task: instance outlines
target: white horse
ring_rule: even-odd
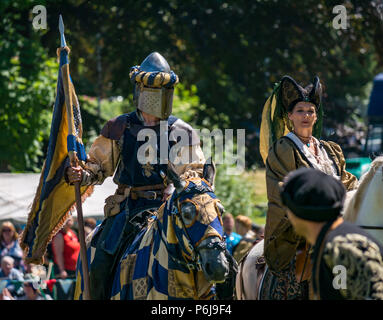
[[[358,189],[347,193],[343,212],[343,216],[345,220],[353,223],[365,229],[383,245],[383,156],[377,158],[372,162],[370,170],[361,177],[359,184]],[[236,291],[237,299],[242,300],[254,300],[259,299],[259,294],[258,290],[260,286],[264,272],[258,273],[259,272],[256,268],[256,263],[263,254],[264,246],[264,241],[262,240],[253,247],[245,258],[239,263],[238,272],[236,278]]]
[[[358,188],[350,200],[345,206],[344,215],[344,219],[357,225],[363,228],[382,244],[383,244],[383,156],[377,158],[372,162],[370,170],[361,177]]]
[[[257,288],[259,287],[258,282],[261,283],[264,272],[259,275],[259,270],[256,269],[256,263],[259,258],[263,255],[264,247],[264,240],[260,240],[262,241],[258,242],[240,262],[238,267],[238,271],[236,277],[236,295],[238,300],[258,300],[258,292]]]

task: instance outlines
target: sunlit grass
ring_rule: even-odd
[[[255,207],[253,213],[250,217],[254,223],[264,225],[266,217],[267,199],[266,183],[265,176],[265,169],[258,169],[253,171],[248,171],[244,174],[245,178],[253,182],[254,186],[254,192],[255,194],[254,199]]]
[[[235,216],[240,215],[245,215],[250,217],[252,221],[258,224],[264,224],[265,220],[267,201],[265,174],[265,169],[248,170],[240,175],[229,175],[225,166],[219,166],[218,168],[216,182],[216,194],[220,199],[224,205],[227,213],[228,212]]]

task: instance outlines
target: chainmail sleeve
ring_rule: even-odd
[[[346,289],[339,289],[341,294],[347,299],[368,300],[383,300],[383,264],[382,257],[378,245],[363,235],[354,233],[350,233],[345,235],[339,235],[327,243],[324,250],[323,257],[326,264],[332,271],[335,266],[344,266],[347,272],[346,285]]]

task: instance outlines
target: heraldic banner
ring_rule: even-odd
[[[21,236],[20,244],[26,255],[25,262],[41,264],[48,245],[56,233],[62,228],[75,206],[75,196],[74,187],[66,182],[64,176],[65,169],[70,165],[69,153],[75,154],[81,166],[86,159],[86,154],[82,139],[82,124],[79,104],[69,72],[69,47],[59,48],[57,52],[60,60],[55,103],[53,112],[47,156],[44,162],[39,183],[31,209],[28,216],[27,224]],[[81,187],[81,200],[83,201],[93,192],[93,186]]]

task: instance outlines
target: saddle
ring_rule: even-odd
[[[296,256],[295,275],[297,282],[303,282],[311,279],[312,262],[310,258],[311,248],[309,244],[305,244],[303,248],[297,251]],[[264,278],[267,268],[267,266],[264,255],[259,256],[255,262],[255,268],[257,271],[257,281],[255,284],[256,296],[255,300],[259,300],[260,298]],[[247,300],[244,292],[243,277],[240,277],[240,294],[239,299]],[[241,275],[243,271],[244,261],[246,260],[248,253],[240,260],[241,268]]]
[[[266,267],[266,262],[264,257],[262,254],[257,260],[255,265],[257,272],[256,292],[256,298],[258,301],[260,293],[261,285],[265,271]]]

